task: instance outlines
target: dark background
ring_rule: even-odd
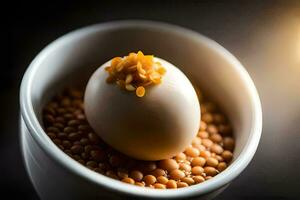
[[[264,123],[262,139],[254,159],[247,168],[217,199],[300,199],[300,170],[300,144],[300,9],[300,1],[223,1],[115,1],[111,2],[89,1],[78,3],[71,1],[58,2],[54,1],[31,3],[12,2],[10,6],[4,9],[9,12],[9,16],[5,17],[8,29],[4,41],[5,61],[1,66],[0,93],[0,105],[2,105],[0,119],[2,129],[0,133],[0,193],[14,199],[18,197],[24,199],[38,199],[25,171],[19,147],[18,124],[18,93],[22,76],[31,61],[39,51],[52,41],[70,31],[88,25],[106,21],[122,19],[148,19],[162,21],[180,25],[197,31],[215,40],[234,54],[245,66],[255,82],[261,98],[264,116]]]

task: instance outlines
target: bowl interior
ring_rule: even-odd
[[[85,86],[89,77],[97,68],[108,60],[115,56],[122,55],[127,55],[129,52],[141,50],[147,54],[153,54],[166,60],[172,63],[179,68],[204,91],[204,95],[208,96],[215,101],[224,111],[229,118],[234,128],[234,135],[236,139],[236,146],[234,152],[234,159],[237,159],[243,150],[252,132],[254,116],[253,107],[253,98],[249,90],[249,86],[243,75],[244,71],[238,67],[239,63],[225,50],[214,42],[202,36],[180,28],[168,27],[168,25],[155,25],[139,23],[121,23],[117,25],[110,24],[99,26],[94,26],[71,33],[59,39],[45,49],[46,53],[40,55],[32,64],[36,66],[32,72],[30,96],[34,112],[40,123],[42,125],[41,114],[42,108],[49,99],[57,92],[66,86],[74,85]]]
[[[188,37],[176,32],[167,32],[161,29],[145,26],[132,25],[132,26],[113,28],[86,31],[68,38],[61,38],[64,42],[53,44],[56,47],[42,60],[33,80],[31,94],[34,110],[41,124],[41,111],[43,106],[56,92],[60,91],[63,87],[72,85],[85,86],[89,77],[97,67],[113,57],[120,55],[127,55],[129,52],[141,50],[147,54],[153,54],[166,60],[172,63],[179,68],[204,91],[204,95],[208,96],[217,102],[217,103],[224,111],[233,125],[236,142],[236,147],[234,153],[234,158],[237,158],[246,142],[251,129],[252,115],[251,108],[250,95],[243,79],[224,55],[214,49],[206,43],[205,37],[202,42],[192,37]]]

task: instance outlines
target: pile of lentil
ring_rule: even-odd
[[[232,134],[232,129],[229,122],[213,102],[205,100],[198,89],[197,90],[201,105],[201,125],[198,134],[194,139],[189,147],[184,151],[172,158],[158,161],[142,161],[133,159],[116,151],[106,144],[97,136],[89,125],[84,114],[83,101],[83,90],[77,89],[67,89],[61,93],[55,96],[45,107],[43,111],[43,120],[46,133],[59,148],[71,157],[88,168],[96,172],[121,181],[127,183],[143,187],[162,189],[172,189],[185,187],[203,182],[215,176],[219,173],[226,169],[233,157],[233,151],[235,143]]]
[[[105,69],[109,75],[107,79],[106,78],[107,83],[116,83],[119,87],[128,91],[134,91],[138,97],[143,97],[146,91],[145,87],[155,84],[161,83],[162,76],[165,74],[166,70],[161,64],[160,62],[154,62],[154,55],[145,55],[140,51],[137,53],[131,53],[127,56],[123,57],[116,57],[112,59],[110,66],[106,66]]]

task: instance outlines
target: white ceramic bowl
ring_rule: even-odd
[[[195,32],[176,26],[162,23],[146,21],[120,21],[90,26],[70,33],[58,39],[44,49],[32,62],[23,78],[20,94],[21,118],[21,140],[22,150],[28,173],[37,192],[42,199],[158,199],[179,199],[183,198],[210,199],[220,192],[235,178],[243,171],[251,160],[257,148],[261,134],[262,122],[262,115],[260,101],[253,82],[244,68],[234,56],[217,43]],[[201,86],[204,93],[216,101],[229,117],[233,125],[236,142],[233,161],[227,169],[215,177],[203,183],[185,188],[173,190],[157,190],[132,186],[96,173],[81,165],[69,157],[58,148],[43,131],[41,117],[41,109],[49,99],[66,85],[85,85],[89,77],[96,68],[111,58],[117,55],[126,55],[128,52],[142,50],[146,53],[154,54],[171,62],[178,67],[191,79]]]

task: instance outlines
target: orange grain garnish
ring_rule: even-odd
[[[119,87],[128,91],[134,91],[138,97],[143,97],[146,91],[145,87],[161,83],[162,76],[166,73],[166,69],[158,62],[153,61],[154,55],[145,55],[140,51],[137,53],[130,53],[129,55],[122,58],[118,57],[113,58],[110,66],[105,67],[105,71],[109,72],[109,75],[106,81],[111,84],[116,83]]]
[[[139,97],[143,97],[145,94],[145,88],[143,86],[139,86],[136,90],[136,95]]]

